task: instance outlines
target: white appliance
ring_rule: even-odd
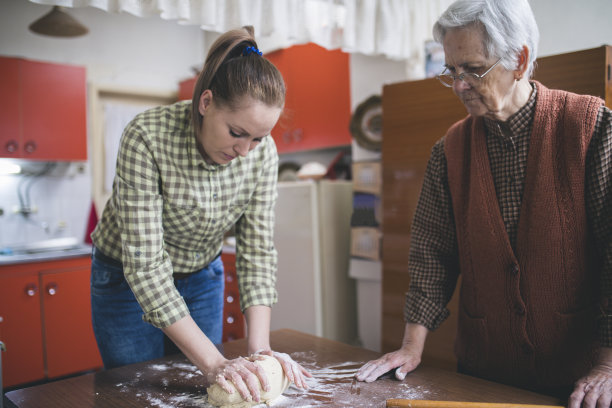
[[[357,324],[356,287],[354,279],[349,277],[350,241],[350,220],[352,212],[352,181],[343,181],[322,180],[315,181],[279,182],[274,239],[278,255],[277,287],[280,301],[272,308],[272,330],[288,328],[346,343],[355,343],[357,336]]]

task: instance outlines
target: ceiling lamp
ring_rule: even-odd
[[[83,35],[88,33],[88,29],[71,16],[65,12],[58,6],[54,6],[51,11],[32,23],[29,27],[30,30],[38,34],[57,37],[74,37]]]

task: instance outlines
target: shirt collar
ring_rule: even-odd
[[[537,88],[533,82],[530,82],[532,89],[531,95],[526,104],[504,122],[498,121],[488,118],[484,119],[485,126],[488,133],[494,135],[503,139],[507,139],[508,135],[514,136],[522,134],[531,124],[535,113],[535,107],[537,96]]]

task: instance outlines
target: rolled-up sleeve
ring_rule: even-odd
[[[161,328],[168,326],[189,314],[187,306],[175,287],[172,278],[172,264],[165,250],[162,224],[163,198],[159,190],[159,171],[146,138],[146,133],[135,121],[125,128],[121,141],[118,157],[113,198],[117,214],[117,226],[121,232],[122,258],[125,277],[144,313],[143,320]]]
[[[276,280],[277,256],[273,241],[274,225],[274,209],[278,193],[277,189],[278,157],[273,139],[268,135],[256,153],[260,154],[258,174],[254,191],[244,212],[236,224],[236,234],[237,254],[236,265],[239,283],[240,301],[242,310],[255,305],[271,306],[277,302]]]

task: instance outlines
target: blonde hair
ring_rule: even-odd
[[[202,124],[202,116],[199,111],[199,101],[203,92],[208,89],[212,91],[214,102],[221,106],[235,110],[243,97],[248,96],[269,106],[283,107],[285,100],[285,84],[281,74],[273,64],[256,52],[243,53],[247,47],[258,47],[253,34],[253,29],[250,25],[223,33],[212,45],[206,58],[203,69],[199,76],[195,86],[192,101],[192,122],[195,133],[199,132]]]

